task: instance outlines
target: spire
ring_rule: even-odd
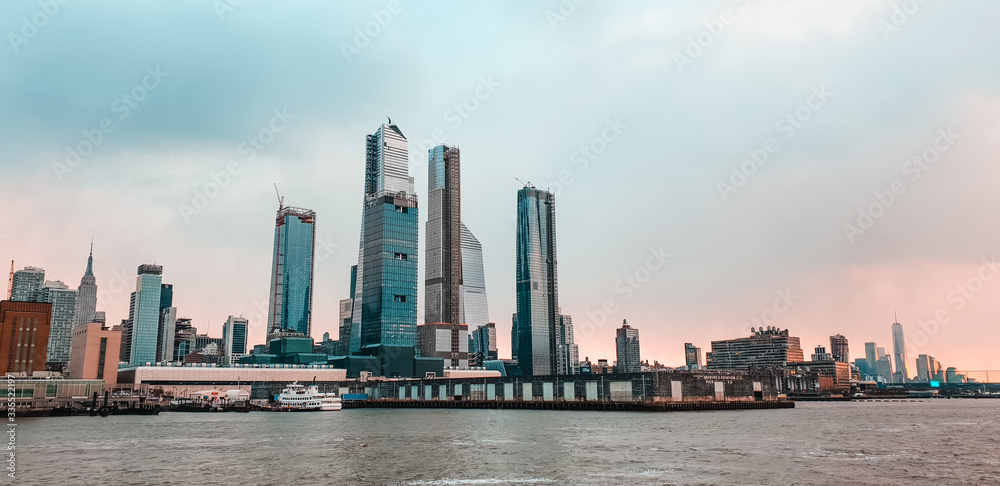
[[[85,276],[93,277],[94,275],[92,270],[93,256],[92,257],[93,251],[93,238],[91,242],[90,253],[88,259],[87,270],[86,268]]]
[[[898,324],[898,320],[895,307],[894,308],[894,323]]]

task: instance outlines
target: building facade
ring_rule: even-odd
[[[893,383],[905,383],[909,381],[910,377],[907,366],[908,366],[906,355],[905,341],[901,324],[895,321],[892,326],[893,353],[895,370],[892,376]]]
[[[558,338],[557,343],[557,361],[556,374],[579,374],[580,363],[579,358],[579,350],[578,346],[574,341],[574,329],[571,315],[560,314],[558,321],[557,334]]]
[[[517,315],[516,323],[517,355],[521,372],[526,376],[555,374],[559,372],[557,346],[559,319],[555,207],[554,194],[527,186],[517,192],[516,285]]]
[[[717,341],[711,341],[712,351],[707,354],[707,369],[748,369],[755,366],[783,366],[790,362],[804,362],[804,354],[801,347],[799,338],[790,336],[787,329],[783,330],[771,327],[757,329],[751,328],[751,336],[729,340]]]
[[[36,300],[40,302],[46,302],[52,304],[51,313],[49,341],[47,351],[47,362],[53,369],[60,370],[68,363],[69,359],[72,336],[72,328],[74,323],[77,304],[77,291],[69,289],[67,285],[60,281],[46,281],[43,286],[38,292]]]
[[[639,336],[638,330],[627,324],[626,320],[623,320],[622,326],[616,330],[616,356],[617,362],[616,371],[622,373],[633,373],[641,371]]]
[[[468,349],[464,352],[460,336],[460,324],[464,324],[461,313],[462,265],[460,153],[458,148],[441,145],[428,150],[428,220],[426,224],[425,269],[425,322],[429,324],[451,324],[450,354],[445,361],[451,366],[460,366],[460,362],[467,362]]]
[[[248,320],[241,316],[234,316],[230,315],[224,324],[223,329],[223,347],[224,355],[228,360],[228,364],[232,364],[236,359],[247,354],[247,342]]]
[[[28,266],[21,270],[14,272],[11,283],[10,300],[21,302],[37,302],[39,293],[43,287],[45,274],[43,269],[35,267]]]
[[[268,335],[287,330],[299,332],[308,336],[311,332],[311,313],[313,298],[313,281],[316,213],[312,210],[285,206],[281,202],[276,217],[271,276],[267,327]]]
[[[0,301],[0,354],[0,373],[24,373],[30,376],[35,372],[45,371],[52,304],[43,302],[9,301]]]
[[[385,345],[417,347],[417,297],[419,221],[417,199],[413,185],[413,179],[408,176],[407,140],[396,125],[383,123],[375,133],[367,137],[365,199],[362,217],[362,227],[352,313],[352,326],[360,326],[360,347]]]
[[[850,363],[848,342],[847,338],[840,334],[830,336],[830,353],[835,361],[846,363]]]
[[[151,264],[144,264],[139,266],[137,272],[136,290],[130,295],[130,309],[127,328],[123,336],[127,341],[125,348],[126,353],[122,358],[135,365],[157,362],[157,349],[161,300],[162,266]]]
[[[93,273],[93,243],[91,247],[84,276],[82,278],[77,290],[77,301],[73,327],[93,322],[96,314],[97,292],[96,279]]]
[[[695,346],[691,343],[685,343],[684,347],[685,351],[685,362],[687,367],[691,370],[701,369],[703,365],[701,353],[701,348]]]
[[[469,325],[470,329],[475,329],[486,325],[490,323],[483,258],[482,245],[463,222],[461,226],[462,242],[462,281],[460,297],[461,322]]]
[[[73,332],[69,372],[69,379],[104,380],[108,389],[114,388],[117,382],[117,373],[118,369],[121,332],[111,330],[101,323],[91,322],[73,328]]]

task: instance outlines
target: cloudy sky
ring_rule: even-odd
[[[47,278],[78,285],[92,236],[100,300],[111,324],[126,317],[137,264],[162,264],[180,314],[217,337],[228,314],[263,316],[267,300],[277,183],[288,204],[318,211],[313,330],[336,334],[338,301],[348,295],[349,266],[356,263],[363,181],[364,138],[389,116],[410,139],[411,169],[420,198],[426,198],[426,148],[441,142],[462,148],[463,219],[484,245],[491,318],[499,325],[501,356],[509,356],[510,317],[514,309],[516,177],[557,193],[560,304],[575,320],[582,357],[614,359],[614,330],[625,318],[640,331],[643,359],[683,365],[683,342],[710,348],[710,340],[739,337],[759,323],[791,329],[808,353],[837,332],[849,337],[853,357],[862,357],[866,340],[889,348],[894,308],[908,336],[911,357],[923,352],[962,370],[1000,369],[1000,281],[997,183],[1000,179],[1000,65],[996,61],[998,4],[984,1],[956,4],[879,1],[795,2],[572,2],[242,2],[95,2],[50,6],[28,1],[0,3],[0,114],[0,261],[43,267]],[[250,340],[263,341],[264,322],[256,319]]]

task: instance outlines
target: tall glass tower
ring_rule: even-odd
[[[520,368],[523,375],[551,375],[559,372],[557,347],[559,318],[554,194],[534,188],[529,185],[520,190],[517,197],[518,212],[516,249],[517,353]]]
[[[127,334],[123,339],[128,339],[127,356],[121,357],[133,365],[142,365],[148,362],[153,363],[157,361],[156,355],[158,338],[161,295],[162,269],[160,265],[145,264],[138,267],[136,289],[131,295]]]
[[[905,344],[902,326],[896,318],[892,326],[893,354],[894,359],[895,371],[892,377],[893,383],[907,383],[911,379],[908,373]]]
[[[72,338],[72,331],[77,303],[77,291],[71,289],[61,281],[46,281],[38,293],[37,302],[47,302],[52,304],[50,324],[51,324],[48,345],[46,363],[63,366],[68,364]]]
[[[311,332],[311,311],[313,292],[313,280],[316,213],[311,210],[279,205],[276,220],[267,328],[269,334],[282,331],[295,331],[309,336]]]
[[[92,270],[93,260],[93,242],[89,253],[85,274],[81,279],[80,285],[77,290],[78,298],[77,305],[75,311],[74,327],[83,324],[94,322],[94,318],[96,314],[97,292],[96,280]]]
[[[382,124],[376,132],[366,137],[366,161],[365,194],[351,324],[353,337],[356,327],[360,329],[358,347],[386,345],[417,346],[416,324],[418,247],[418,209],[413,180],[408,174],[407,140],[395,124]],[[353,339],[349,351],[353,354],[358,352]]]
[[[462,222],[462,275],[463,279],[461,287],[461,313],[460,322],[468,324],[471,333],[475,328],[487,325],[489,321],[488,301],[484,270],[482,245],[466,226]]]

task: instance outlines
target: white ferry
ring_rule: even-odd
[[[295,382],[285,387],[278,397],[277,403],[278,407],[292,411],[339,411],[342,407],[341,399],[334,394],[330,393],[320,393],[316,385],[303,386]]]

